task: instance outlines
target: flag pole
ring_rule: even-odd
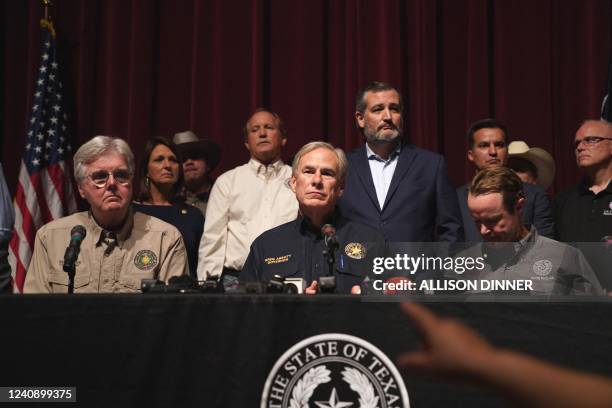
[[[55,30],[53,24],[50,17],[49,10],[53,5],[52,1],[50,0],[41,0],[41,2],[44,7],[44,18],[40,21],[41,27],[46,28],[50,31],[53,38],[57,37],[56,36]]]
[[[49,16],[49,8],[54,5],[53,4],[51,0],[41,0],[42,3],[44,7],[44,20],[49,21],[50,21]]]
[[[65,100],[67,96],[63,88],[60,62],[57,50],[56,37],[51,17],[52,0],[43,0],[44,16],[41,20],[41,57],[35,84],[31,111],[27,125],[27,133],[14,202],[15,215],[14,230],[9,246],[9,260],[12,272],[14,291],[23,292],[28,268],[33,255],[37,231],[45,224],[76,211],[76,203],[69,168],[67,164],[71,155],[70,136]]]

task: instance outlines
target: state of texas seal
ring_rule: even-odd
[[[325,407],[382,408],[409,407],[408,394],[403,380],[394,364],[382,351],[372,344],[360,338],[346,334],[328,333],[307,338],[294,345],[279,358],[268,375],[262,395],[261,408],[292,408]]]

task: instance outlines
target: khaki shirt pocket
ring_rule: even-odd
[[[141,283],[142,279],[149,277],[145,276],[136,276],[132,274],[120,276],[119,284],[124,288],[126,292],[136,292],[141,290]]]
[[[119,277],[118,281],[120,286],[123,288],[122,292],[137,292],[141,291],[141,283],[143,279],[151,279],[155,277],[159,264],[150,270],[141,270],[135,267],[130,267],[126,268],[119,273]]]
[[[50,272],[49,278],[49,282],[51,289],[51,293],[68,293],[68,273],[61,271],[54,270]],[[90,271],[79,270],[76,274],[74,281],[74,292],[83,291],[90,283]]]

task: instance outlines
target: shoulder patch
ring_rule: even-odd
[[[533,267],[533,271],[536,275],[541,276],[545,276],[550,274],[552,270],[553,266],[552,262],[550,260],[542,259],[544,260],[539,260],[534,263]]]
[[[345,246],[345,254],[351,258],[356,259],[363,259],[366,257],[367,251],[364,245],[360,243],[350,243]]]
[[[154,268],[158,263],[158,259],[155,253],[150,250],[140,250],[134,258],[134,263],[136,267],[142,270],[148,270]]]

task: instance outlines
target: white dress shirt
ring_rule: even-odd
[[[241,270],[248,255],[252,242],[262,233],[281,224],[294,220],[298,213],[298,203],[290,187],[291,168],[280,161],[266,166],[251,158],[247,164],[235,168],[221,175],[214,184],[209,199],[206,214],[203,238],[200,243],[198,266],[198,279],[202,280],[208,277],[217,277],[221,275],[223,267]]]
[[[381,211],[383,209],[386,198],[395,169],[397,165],[400,149],[399,144],[395,151],[391,153],[387,161],[375,153],[371,149],[367,143],[366,145],[366,152],[377,197]]]

